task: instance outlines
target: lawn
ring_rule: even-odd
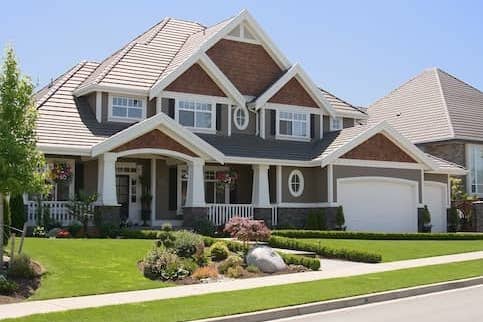
[[[483,275],[483,260],[471,261],[415,268],[350,277],[322,280],[310,282],[267,287],[231,292],[227,292],[148,302],[70,311],[38,315],[17,319],[11,319],[5,321],[26,322],[72,321],[81,322],[121,321],[126,322],[141,321],[145,322],[156,321],[163,322],[192,320],[248,312],[273,308],[314,302],[390,290],[407,287],[472,277]]]
[[[382,255],[382,261],[387,262],[401,260],[443,255],[483,250],[483,240],[368,240],[346,239],[300,239],[308,242],[319,243],[324,246],[336,248],[344,248],[370,252]]]
[[[43,299],[105,293],[163,287],[168,284],[147,279],[139,272],[136,266],[137,261],[144,256],[153,243],[152,240],[93,239],[92,239],[48,239],[26,238],[23,250],[35,260],[40,262],[48,272],[42,279],[41,286],[31,299]]]

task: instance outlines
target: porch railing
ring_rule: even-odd
[[[43,201],[41,206],[45,209],[44,215],[49,215],[51,221],[58,222],[64,227],[78,221],[72,216],[67,206],[68,201]],[[35,201],[28,201],[26,205],[27,209],[27,226],[35,226],[41,221],[39,217],[43,215],[39,211],[38,207],[38,203]]]
[[[215,225],[219,226],[224,224],[234,217],[241,217],[246,218],[253,219],[253,211],[254,207],[250,204],[208,204],[208,217],[211,222]]]

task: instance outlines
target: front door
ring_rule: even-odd
[[[116,175],[116,184],[117,198],[118,202],[121,206],[120,207],[120,216],[122,222],[126,222],[128,218],[129,214],[129,183],[130,179],[129,175]]]

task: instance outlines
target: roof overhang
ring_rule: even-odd
[[[112,86],[97,84],[91,84],[86,86],[80,87],[73,91],[74,96],[78,97],[94,92],[104,92],[121,93],[126,95],[141,96],[148,96],[150,90],[137,87],[118,84],[119,85]]]

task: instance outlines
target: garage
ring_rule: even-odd
[[[447,232],[447,211],[446,213],[447,205],[447,185],[442,183],[436,182],[426,181],[424,184],[424,194],[425,204],[427,205],[431,215],[432,232]]]
[[[353,231],[371,231],[394,232],[417,232],[418,182],[409,180],[385,177],[356,177],[352,178],[339,178],[337,181],[337,190],[338,202],[343,206],[347,229]]]

